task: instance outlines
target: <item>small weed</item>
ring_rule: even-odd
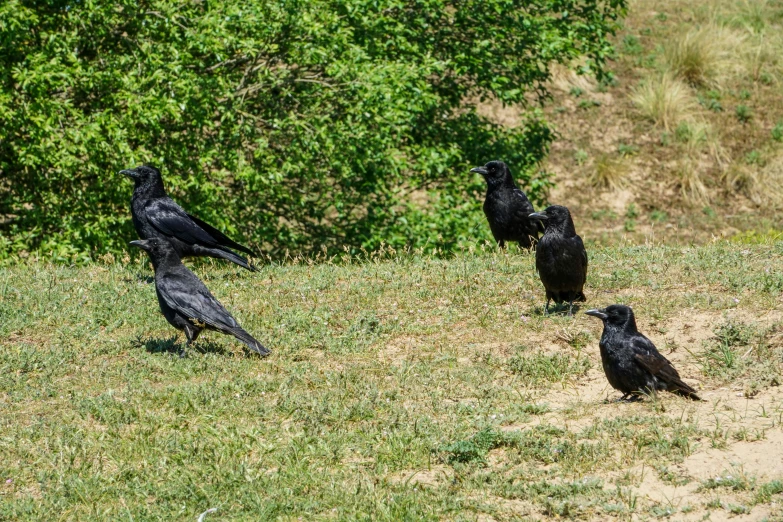
[[[691,481],[689,478],[681,476],[670,470],[665,466],[657,466],[658,475],[661,481],[667,484],[678,486],[682,486],[687,484]]]
[[[699,487],[699,491],[721,488],[728,488],[734,491],[745,491],[753,489],[755,481],[749,479],[742,474],[725,474],[727,475],[709,479],[703,481]]]
[[[581,88],[577,86],[572,86],[569,91],[569,95],[570,94],[575,97],[580,97],[585,91]]]
[[[506,436],[502,433],[490,429],[486,429],[479,432],[469,439],[455,442],[438,448],[438,452],[444,455],[444,461],[450,464],[460,463],[464,464],[475,463],[485,464],[485,457],[489,451],[503,445],[507,440]]]
[[[669,217],[668,213],[666,211],[655,209],[650,214],[650,218],[653,222],[660,223],[664,223],[668,221]]]
[[[779,142],[783,141],[783,122],[778,122],[773,128],[771,131],[771,135],[772,139]]]
[[[712,99],[706,99],[702,97],[698,97],[699,104],[705,108],[711,111],[716,112],[722,112],[723,108],[721,104],[718,100]]]
[[[574,161],[575,161],[577,165],[582,165],[589,159],[589,155],[586,151],[582,149],[578,149],[574,154]]]
[[[743,324],[729,321],[721,325],[714,330],[714,341],[708,345],[702,356],[702,364],[705,374],[713,376],[721,376],[728,378],[737,373],[740,368],[740,359],[736,349],[748,346],[755,338],[755,333],[753,327]]]
[[[744,100],[749,100],[751,97],[751,92],[746,89],[742,89],[738,95],[739,99]]]
[[[639,38],[634,35],[627,35],[622,39],[622,44],[623,52],[629,55],[635,56],[641,54],[644,50]]]
[[[743,505],[739,505],[729,504],[727,507],[729,512],[736,515],[747,514],[751,512],[750,507]]]
[[[759,165],[761,162],[761,155],[760,151],[756,150],[752,150],[746,154],[744,160],[746,164],[751,165]]]
[[[639,147],[635,145],[631,144],[618,144],[618,153],[622,156],[626,157],[627,156],[631,156],[639,152]]]
[[[749,122],[752,118],[752,114],[750,108],[743,104],[741,104],[736,107],[735,112],[736,117],[741,123],[745,123]]]
[[[581,101],[577,105],[579,109],[586,110],[591,108],[600,106],[601,102],[597,100],[589,99],[590,100],[586,99]]]
[[[783,481],[779,480],[774,480],[759,487],[755,495],[755,503],[767,503],[771,501],[773,496],[783,494]]]

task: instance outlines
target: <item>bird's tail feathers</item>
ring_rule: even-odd
[[[210,251],[217,257],[225,259],[234,263],[252,272],[257,272],[260,270],[254,266],[249,264],[248,260],[244,257],[237,254],[232,251],[225,249],[219,248],[215,248]]]
[[[700,401],[702,400],[697,394],[696,390],[679,379],[677,382],[671,383],[675,386],[669,389],[671,392],[676,394],[696,401]]]
[[[254,338],[247,332],[241,328],[238,327],[231,330],[231,333],[238,339],[245,343],[249,348],[257,353],[262,356],[268,356],[271,352],[271,351]]]

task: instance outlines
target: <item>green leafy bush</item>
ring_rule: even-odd
[[[0,6],[0,258],[9,259],[32,252],[69,261],[85,260],[103,252],[120,252],[134,235],[127,206],[132,188],[116,171],[147,162],[161,167],[171,195],[195,214],[269,254],[375,247],[384,241],[394,246],[452,248],[489,237],[476,197],[483,183],[467,169],[495,158],[507,161],[532,198],[540,202],[551,182],[537,167],[554,135],[537,111],[531,109],[520,126],[508,130],[477,114],[476,104],[491,99],[522,105],[544,95],[551,63],[583,63],[600,78],[611,49],[607,37],[613,32],[626,0],[587,1],[423,0],[415,2],[357,0],[177,2],[170,0],[102,2],[7,0]]]

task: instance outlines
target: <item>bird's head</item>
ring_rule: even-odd
[[[119,173],[129,177],[129,178],[133,179],[136,186],[145,185],[153,185],[162,184],[162,179],[160,171],[156,168],[150,165],[143,165],[133,169],[121,170]]]
[[[153,262],[153,265],[157,267],[158,263],[164,260],[169,260],[175,263],[179,258],[176,251],[169,241],[165,239],[153,237],[148,239],[131,241],[129,244],[145,251]]]
[[[556,230],[568,235],[576,233],[572,218],[569,211],[566,207],[558,205],[552,205],[542,211],[530,214],[528,218],[540,220],[543,223],[545,230]]]
[[[633,310],[629,306],[618,304],[614,304],[602,309],[595,309],[587,310],[585,313],[592,316],[597,317],[603,321],[605,325],[611,325],[624,328],[632,325],[634,329],[636,328]]]
[[[484,177],[489,186],[499,185],[510,180],[513,183],[510,172],[506,164],[501,161],[490,161],[482,167],[478,167],[471,169],[471,172],[480,174]]]

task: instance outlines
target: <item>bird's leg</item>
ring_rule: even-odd
[[[548,316],[549,312],[549,308],[550,298],[547,298],[547,300],[545,306],[545,316]]]
[[[196,340],[201,330],[190,324],[186,324],[184,329],[187,339],[186,345],[179,353],[180,358],[184,358],[186,355],[186,349],[191,346],[189,345]]]
[[[505,249],[505,240],[502,240],[502,239],[498,241],[498,244],[499,248],[504,249]]]
[[[573,300],[569,302],[569,316],[573,316]]]

